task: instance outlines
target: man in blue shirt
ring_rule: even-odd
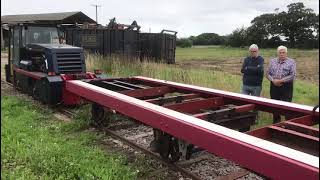
[[[260,96],[262,88],[262,84],[264,73],[264,61],[263,57],[260,56],[258,51],[259,51],[258,47],[256,44],[252,44],[249,48],[249,50],[250,56],[249,56],[245,58],[241,69],[241,73],[243,73],[243,82],[241,92],[243,94],[251,95],[256,96]]]

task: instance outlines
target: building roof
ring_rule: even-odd
[[[11,15],[7,15],[1,16],[1,24],[7,24],[28,23],[32,23],[47,24],[45,23],[54,24],[73,24],[75,23],[82,24],[86,22],[89,23],[96,23],[95,21],[80,11],[75,11],[77,12],[66,12],[56,13],[36,14],[27,14]]]

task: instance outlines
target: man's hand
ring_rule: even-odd
[[[283,81],[279,79],[274,79],[272,82],[274,85],[279,87],[283,85]]]

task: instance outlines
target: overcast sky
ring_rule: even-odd
[[[135,20],[142,26],[141,30],[147,32],[151,29],[151,32],[159,32],[163,29],[168,29],[178,31],[178,37],[187,37],[191,35],[198,35],[204,32],[212,32],[221,35],[225,35],[230,33],[235,29],[244,26],[246,27],[250,25],[250,21],[255,17],[264,13],[273,13],[275,8],[280,8],[280,11],[286,10],[286,5],[295,2],[303,2],[305,6],[312,9],[319,15],[319,0],[228,0],[163,0],[159,1],[145,0],[54,0],[1,0],[1,15],[18,14],[53,13],[58,12],[77,11],[81,11],[90,17],[95,20],[95,7],[90,5],[95,4],[102,5],[98,9],[98,22],[103,25],[107,24],[112,17],[116,17],[117,23],[130,24]]]

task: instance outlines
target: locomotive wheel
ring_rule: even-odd
[[[33,96],[34,92],[35,83],[36,81],[30,78],[28,79],[29,83],[29,87],[27,93],[28,91],[28,95]]]
[[[47,80],[44,78],[41,79],[36,81],[36,83],[34,85],[33,92],[33,96],[37,99],[42,103],[44,104],[48,104],[48,100],[50,95],[48,93],[49,89],[48,88],[49,86]]]
[[[13,85],[16,89],[17,87],[17,79],[15,71],[13,71]]]
[[[94,126],[101,127],[107,126],[109,122],[109,120],[107,116],[108,113],[104,110],[103,106],[99,105],[100,104],[93,103],[92,105],[91,112],[93,124]]]
[[[36,81],[33,87],[33,88],[32,92],[33,90],[32,95],[35,100],[39,100],[40,98],[40,94],[39,90],[40,82],[38,81]]]

